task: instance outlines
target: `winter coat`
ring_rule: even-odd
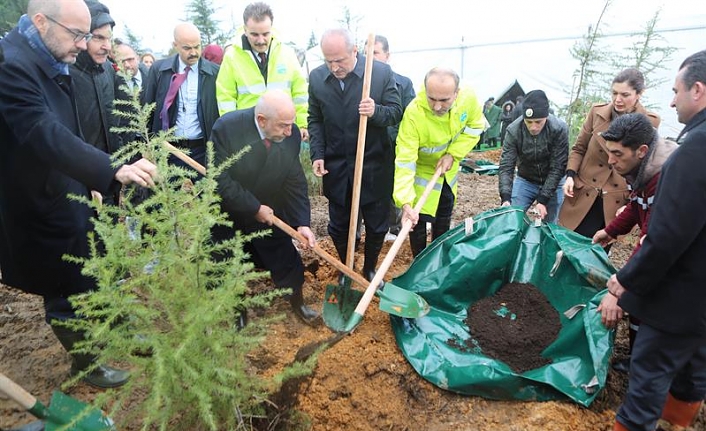
[[[162,128],[162,123],[160,119],[160,115],[170,84],[172,75],[178,73],[179,65],[178,53],[168,58],[156,61],[151,68],[146,85],[143,81],[143,86],[141,96],[143,103],[156,103],[149,125],[151,132],[158,133]],[[219,70],[219,66],[201,57],[198,62],[199,83],[198,81],[197,112],[200,126],[206,141],[210,140],[211,129],[219,116],[216,98],[216,79]],[[168,112],[171,128],[176,124],[177,110],[177,103],[173,103]]]
[[[323,176],[323,193],[329,200],[340,206],[349,205],[353,181],[360,118],[359,111],[363,85],[363,80],[366,58],[358,53],[356,66],[344,79],[344,89],[341,89],[340,82],[323,64],[310,73],[308,124],[309,128],[311,161],[323,160],[329,173]],[[370,96],[376,103],[374,115],[367,119],[367,125],[360,202],[361,206],[382,199],[389,200],[392,192],[394,161],[394,151],[386,127],[400,123],[402,115],[400,97],[392,71],[388,65],[374,60],[370,86]]]
[[[566,171],[576,171],[574,178],[574,197],[565,197],[559,216],[559,224],[569,229],[574,230],[578,227],[594,203],[596,198],[600,196],[603,200],[603,209],[606,226],[614,219],[616,211],[628,202],[629,192],[625,179],[617,173],[613,171],[608,163],[608,155],[605,140],[600,134],[608,129],[614,114],[612,103],[595,104],[589,112],[585,120],[580,133],[570,153]],[[638,103],[635,111],[647,115],[655,128],[659,127],[660,119],[658,115],[647,111]]]
[[[412,81],[408,78],[393,71],[396,86],[400,94],[403,113],[415,97],[416,96]],[[388,127],[388,132],[392,144],[395,145],[398,134],[399,124]]]
[[[484,140],[492,139],[496,139],[500,137],[501,127],[501,120],[502,110],[496,105],[492,104],[488,109],[483,108],[483,112],[490,126],[485,132],[484,136]]]
[[[405,204],[415,205],[435,171],[436,166],[440,158],[449,153],[454,159],[451,169],[439,179],[420,212],[435,217],[444,181],[449,185],[453,193],[457,194],[459,163],[478,142],[484,126],[482,106],[471,88],[461,88],[448,114],[441,117],[434,114],[430,107],[424,89],[407,108],[402,120],[396,146],[395,172],[393,196],[397,206],[401,207]]]
[[[568,154],[568,132],[566,122],[550,114],[547,118],[545,125],[537,136],[532,136],[521,118],[517,119],[508,126],[502,148],[501,158],[499,166],[499,192],[502,202],[511,201],[515,170],[517,166],[517,175],[528,181],[541,187],[536,199],[538,203],[546,205],[555,193],[560,181],[564,175]]]
[[[654,200],[656,188],[661,171],[663,165],[677,147],[676,143],[659,138],[650,148],[648,156],[644,158],[636,176],[626,175],[626,179],[631,189],[630,200],[623,211],[605,228],[606,233],[614,238],[629,233],[635,225],[639,226],[642,236],[647,235],[649,218]],[[641,244],[639,240],[632,254],[638,251]]]
[[[619,300],[619,306],[645,323],[667,333],[706,336],[706,272],[703,265],[706,260],[706,194],[706,169],[706,109],[698,113],[686,124],[677,141],[679,146],[663,166],[649,220],[649,232],[644,238],[641,248],[617,274],[617,278],[626,290]]]
[[[265,78],[259,62],[254,57],[246,36],[241,34],[239,42],[232,45],[225,51],[216,82],[216,95],[220,114],[239,109],[249,108],[255,106],[260,97],[265,91],[274,89],[283,91],[292,97],[296,110],[296,124],[301,128],[307,128],[308,85],[295,52],[288,46],[282,44],[276,37],[272,38],[264,70]]]
[[[230,215],[236,229],[248,232],[270,229],[269,227],[256,221],[254,217],[262,204],[272,208],[277,216],[293,227],[310,226],[310,206],[307,189],[307,183],[299,157],[301,138],[299,129],[293,124],[291,135],[281,142],[272,142],[269,151],[265,146],[256,126],[254,108],[225,113],[214,125],[212,138],[215,155],[215,164],[219,165],[248,146],[251,148],[218,178],[218,191],[222,199],[222,209]]]
[[[119,136],[110,132],[110,128],[117,125],[116,118],[113,112],[115,108],[113,103],[116,97],[116,88],[119,82],[115,72],[110,62],[106,62],[100,65],[95,63],[86,51],[82,51],[78,56],[76,63],[70,66],[70,73],[73,80],[76,102],[82,133],[87,142],[110,154],[118,149],[121,145],[121,140]]]
[[[62,74],[32,47],[18,30],[14,28],[0,43],[4,50],[5,62],[0,67],[0,178],[0,264],[3,282],[28,292],[62,297],[95,289],[95,280],[81,275],[79,265],[63,260],[65,254],[88,258],[87,234],[92,228],[90,220],[94,212],[85,204],[69,200],[67,195],[72,194],[88,198],[90,188],[105,194],[112,193],[120,185],[113,179],[117,168],[112,167],[108,154],[85,142],[81,137],[79,119],[73,100],[73,87],[71,77]]]

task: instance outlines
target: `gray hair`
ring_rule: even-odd
[[[339,36],[344,38],[345,46],[348,53],[352,52],[355,46],[355,42],[353,37],[350,31],[344,28],[336,28],[334,29],[329,29],[324,32],[321,38],[321,45],[328,38],[332,36]]]

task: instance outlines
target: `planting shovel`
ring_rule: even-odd
[[[402,225],[400,232],[390,248],[383,261],[370,282],[363,296],[356,307],[353,313],[348,319],[342,331],[350,332],[359,325],[379,285],[392,263],[412,227],[412,222],[406,218]],[[419,213],[436,183],[442,173],[441,168],[437,168],[433,176],[427,184],[423,192],[414,208],[415,212]],[[387,285],[385,289],[391,285]]]
[[[60,429],[70,431],[93,431],[116,430],[113,421],[100,411],[83,402],[77,400],[58,391],[54,391],[48,408],[33,396],[0,372],[0,390],[36,417],[44,421],[45,431],[54,431]],[[67,423],[72,425],[66,427]]]
[[[384,289],[375,291],[380,300],[380,309],[390,314],[410,318],[418,318],[427,314],[430,308],[424,299],[415,293],[400,288],[391,284],[386,284]],[[323,317],[327,326],[339,332],[344,328],[348,318],[353,313],[354,307],[363,296],[362,292],[345,287],[337,286],[327,286],[327,293],[331,290],[335,293],[324,298]],[[313,247],[313,251],[352,280],[362,286],[367,287],[369,283],[363,276],[355,272],[324,250],[318,244]],[[274,215],[274,225],[301,243],[306,243],[306,239],[294,229]]]
[[[379,293],[380,301],[380,309],[394,315],[414,318],[421,317],[428,313],[429,307],[425,300],[418,295],[389,284],[384,293]],[[339,270],[364,286],[368,284],[367,280],[339,261],[317,245],[313,249],[320,256],[326,260]],[[362,294],[345,286],[340,292],[347,291],[350,298],[339,292],[339,301],[343,306],[351,308],[346,315],[345,319],[337,318],[341,322],[335,324],[335,328],[342,328],[353,309],[352,305],[358,302]],[[199,163],[169,143],[164,143],[170,152],[176,156],[203,175],[207,174],[206,169]],[[273,215],[274,225],[302,243],[306,243],[305,239],[296,231],[277,217]],[[325,302],[324,307],[324,319],[326,323],[327,307]],[[342,314],[338,312],[328,312],[329,315],[334,316]],[[327,323],[328,327],[334,327]]]

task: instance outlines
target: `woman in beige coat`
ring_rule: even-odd
[[[565,198],[559,214],[559,224],[585,236],[591,238],[598,230],[602,229],[616,217],[616,211],[628,202],[629,192],[625,179],[612,169],[608,162],[608,157],[605,141],[599,134],[607,130],[612,120],[626,113],[637,112],[646,114],[655,128],[659,127],[660,119],[658,115],[647,111],[639,102],[645,88],[644,75],[635,68],[629,68],[620,72],[612,82],[612,103],[595,104],[587,115],[581,131],[569,155],[566,174],[566,181],[563,188]]]

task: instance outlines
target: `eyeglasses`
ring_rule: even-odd
[[[76,43],[80,42],[83,38],[86,42],[90,41],[94,36],[90,33],[84,33],[70,28],[59,22],[53,18],[47,15],[44,15],[48,20],[58,25],[70,33],[74,36],[73,42]]]

